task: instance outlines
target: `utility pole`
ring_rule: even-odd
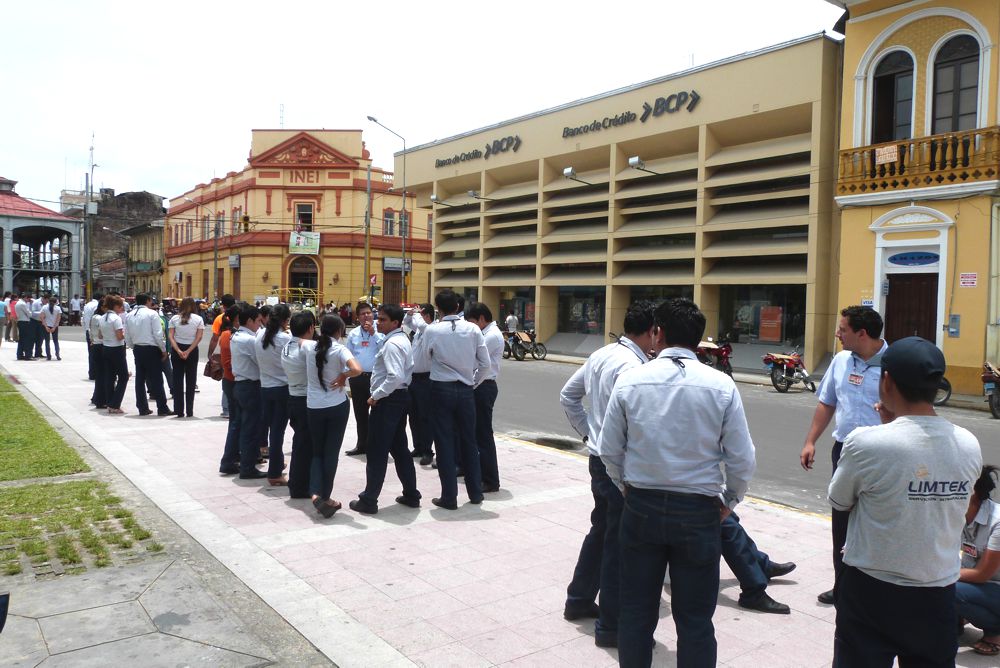
[[[364,272],[364,282],[368,284],[369,299],[370,301],[373,291],[373,287],[370,282],[370,250],[371,228],[371,206],[372,202],[371,187],[371,162],[367,168],[367,199],[365,217],[365,249]]]
[[[219,275],[218,271],[219,253],[219,223],[218,216],[216,213],[214,222],[214,258],[213,262],[214,288],[213,305],[219,298]]]
[[[411,222],[408,218],[406,211],[407,194],[406,189],[406,140],[403,138],[403,157],[402,164],[403,170],[402,179],[402,194],[403,198],[402,207],[402,217],[405,222],[402,231],[401,256],[402,288],[402,303],[407,303],[408,299],[408,278],[406,268],[406,237],[410,234]]]

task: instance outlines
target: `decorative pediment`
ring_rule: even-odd
[[[260,155],[250,158],[250,164],[255,167],[264,167],[271,166],[282,167],[289,166],[358,167],[357,161],[324,143],[305,132],[301,132]]]
[[[917,206],[909,206],[893,210],[879,217],[875,222],[871,224],[869,229],[879,232],[899,229],[907,231],[914,230],[934,229],[953,225],[953,221],[938,210],[929,207]]]

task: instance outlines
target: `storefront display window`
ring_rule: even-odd
[[[800,346],[804,343],[806,291],[804,285],[721,286],[720,293],[719,336],[729,335],[734,343],[771,343],[792,346]]]
[[[606,294],[606,287],[560,287],[558,301],[558,332],[563,333],[592,334],[603,335],[604,329]]]
[[[682,286],[633,286],[630,291],[630,303],[641,300],[649,300],[658,304],[669,299],[680,298],[693,299],[693,286],[687,285]]]
[[[509,311],[513,311],[517,317],[521,327],[526,330],[535,328],[535,290],[533,286],[529,288],[505,289],[500,290],[499,313],[494,314],[496,322],[503,323]]]

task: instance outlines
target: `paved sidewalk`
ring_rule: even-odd
[[[202,377],[193,420],[136,416],[130,384],[123,417],[108,416],[90,408],[83,344],[66,342],[62,362],[13,362],[13,351],[0,355],[0,366],[68,422],[159,507],[338,666],[613,666],[618,653],[593,646],[592,619],[574,624],[561,619],[565,593],[592,505],[586,464],[582,457],[505,438],[498,439],[503,490],[476,507],[467,503],[454,512],[433,508],[428,501],[440,491],[436,470],[417,470],[425,507],[413,510],[392,503],[400,488],[390,468],[379,514],[365,517],[345,509],[364,485],[364,459],[342,457],[334,494],[346,507],[329,521],[318,515],[307,500],[289,500],[286,490],[216,474],[227,423],[219,418],[220,384]],[[760,547],[779,561],[796,560],[799,569],[768,587],[770,595],[794,608],[788,617],[742,611],[736,604],[739,586],[724,564],[716,621],[720,666],[825,666],[832,658],[833,607],[818,605],[815,596],[832,584],[828,520],[752,499],[740,507],[741,520]],[[675,637],[666,585],[653,665],[674,666]],[[978,634],[970,628],[960,642],[959,666],[994,666],[992,660],[974,655],[968,647]],[[349,424],[345,450],[354,445],[354,426]]]

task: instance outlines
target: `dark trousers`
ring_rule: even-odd
[[[150,410],[147,397],[147,388],[156,403],[158,412],[165,413],[169,411],[162,383],[161,368],[162,352],[157,346],[147,345],[135,345],[133,349],[135,372],[135,384],[136,406],[140,413],[144,413]]]
[[[838,575],[835,588],[836,620],[833,668],[890,668],[896,656],[900,667],[954,667],[957,649],[955,599],[955,586],[937,587],[911,587],[896,585],[874,578],[851,566],[845,564]]]
[[[234,383],[233,397],[238,408],[240,474],[245,475],[252,474],[255,469],[257,459],[261,417],[261,397],[259,380],[241,380]],[[175,402],[179,392],[181,388],[175,388]],[[230,426],[234,420],[234,416],[230,416]]]
[[[57,328],[50,332],[46,330],[43,325],[42,331],[44,339],[45,349],[45,354],[47,359],[51,360],[52,356],[51,351],[50,340],[54,345],[55,354],[57,358],[61,358],[58,336],[59,329]]]
[[[85,339],[88,345],[88,378],[91,380],[95,380],[96,376],[95,367],[95,360],[94,347],[92,344],[89,328],[85,332]]]
[[[720,550],[720,513],[718,499],[711,497],[629,487],[626,491],[621,523],[621,603],[618,633],[619,661],[622,668],[646,668],[651,665],[653,635],[658,622],[661,595],[665,573],[669,567],[671,585],[671,609],[677,633],[677,665],[681,667],[714,667],[717,662],[717,647],[712,620],[718,596]]]
[[[17,350],[16,355],[17,359],[29,359],[33,357],[33,350],[34,344],[32,335],[33,333],[30,320],[26,321],[19,321],[18,326],[19,336],[17,340]]]
[[[603,635],[617,635],[620,604],[620,560],[619,537],[623,498],[620,491],[607,474],[605,466],[599,456],[591,455],[588,460],[594,506],[591,515],[591,528],[582,544],[572,580],[567,589],[566,607],[583,606],[594,602],[600,592],[600,616],[595,625],[596,633]]]
[[[307,417],[313,444],[313,454],[310,479],[310,492],[323,500],[330,500],[337,469],[339,455],[350,413],[347,401],[332,407],[316,409],[307,409]]]
[[[408,391],[410,395],[410,405],[409,422],[413,440],[413,448],[414,452],[427,456],[433,455],[433,432],[431,420],[431,382],[429,373],[413,373]]]
[[[32,335],[34,350],[34,357],[41,357],[43,353],[42,347],[44,328],[43,328],[40,320],[33,318],[30,321],[30,326],[32,331]]]
[[[432,381],[432,390],[434,438],[437,455],[438,472],[442,487],[441,499],[446,502],[457,500],[457,474],[456,453],[460,448],[465,472],[465,485],[470,500],[478,501],[482,499],[480,462],[475,440],[475,401],[473,388],[460,382],[446,382]]]
[[[109,408],[120,409],[126,390],[128,382],[128,372],[125,346],[102,346],[102,357],[104,369],[104,380],[106,403]]]
[[[848,527],[848,522],[850,515],[850,511],[843,511],[832,509],[832,532],[834,573],[835,579],[843,565],[843,549],[846,542]],[[836,472],[843,446],[843,442],[837,441],[831,450],[832,472]]]
[[[197,380],[199,351],[196,346],[190,353],[186,359],[182,359],[178,353],[171,348],[170,356],[173,369],[173,399],[175,415],[182,417],[185,415],[185,406],[189,417],[193,416],[193,410]]]
[[[955,586],[956,609],[958,617],[964,618],[972,625],[983,630],[985,635],[995,636],[1000,633],[1000,587],[994,582],[979,583],[957,582]]]
[[[770,563],[768,555],[758,550],[754,541],[749,536],[739,522],[739,517],[733,512],[721,523],[721,546],[722,556],[740,583],[741,591],[739,600],[745,604],[758,600],[765,592],[768,582],[767,573]]]
[[[173,387],[173,367],[170,360],[170,355],[168,355],[164,358],[161,357],[160,367],[164,380],[164,385],[169,395],[174,395]]]
[[[312,443],[308,423],[306,400],[306,396],[289,396],[288,403],[289,422],[293,431],[291,460],[289,465],[288,484],[290,498],[308,498],[310,494],[309,482],[312,463]]]
[[[498,395],[498,388],[495,380],[487,380],[474,389],[475,405],[475,429],[477,448],[479,453],[482,483],[483,487],[490,488],[499,488],[500,482],[496,447],[492,423],[494,405]]]
[[[108,402],[107,389],[105,378],[107,374],[103,357],[103,352],[104,346],[100,343],[95,343],[88,348],[88,356],[94,375],[94,387],[91,400],[98,408],[102,408],[106,407]]]
[[[228,398],[231,409],[223,455],[220,464],[220,472],[232,472],[239,466],[241,459],[241,445],[240,441],[241,429],[241,422],[238,403],[235,398],[235,381],[223,378],[221,382],[223,394]],[[256,455],[252,461],[256,461]],[[252,469],[252,464],[248,471]]]
[[[392,455],[397,476],[402,484],[404,496],[414,499],[421,499],[417,486],[415,467],[408,448],[406,432],[406,422],[409,406],[409,394],[407,389],[400,389],[379,400],[372,410],[370,437],[366,466],[366,488],[358,496],[364,504],[371,507],[377,507],[378,499],[383,486],[387,470],[388,456]]]
[[[268,429],[268,442],[269,454],[268,477],[274,479],[281,478],[283,474],[284,462],[283,441],[289,418],[288,407],[288,385],[277,387],[262,387],[261,392],[263,415],[263,421]]]
[[[370,385],[371,375],[368,371],[358,376],[349,378],[349,384],[351,392],[351,402],[356,422],[357,438],[356,448],[363,453],[367,452],[369,433],[369,416],[370,408],[367,403],[370,396]]]

